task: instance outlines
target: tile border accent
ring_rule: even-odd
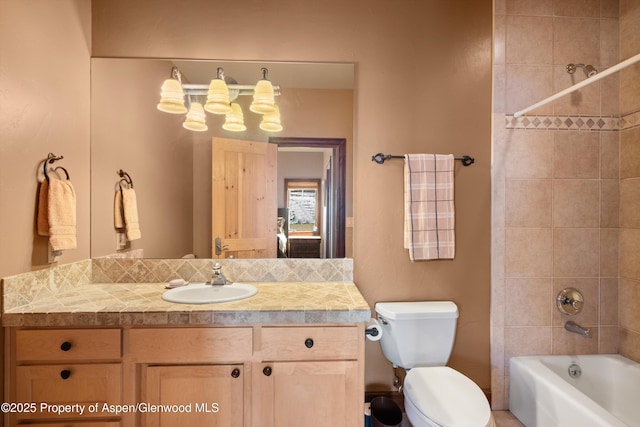
[[[517,117],[517,118],[512,115],[505,115],[505,128],[510,129],[545,130],[567,130],[590,131],[620,131],[622,118],[615,116],[594,116],[544,115],[528,115]]]
[[[578,115],[574,116],[568,115],[526,115],[515,118],[513,115],[505,115],[505,128],[511,129],[552,130],[604,131],[617,131],[630,129],[640,127],[640,110],[634,112],[628,113],[622,116],[588,116]]]

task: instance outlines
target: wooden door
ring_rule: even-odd
[[[268,143],[219,138],[213,138],[212,159],[212,251],[213,257],[258,258],[275,258],[277,254],[277,201],[276,197],[277,163],[277,145]]]
[[[149,366],[145,369],[146,377],[144,381],[143,400],[151,405],[167,405],[168,410],[155,412],[149,411],[143,414],[143,425],[150,427],[170,427],[197,426],[220,427],[244,427],[244,374],[243,365],[182,365],[180,366]]]
[[[254,394],[253,427],[306,426],[320,425],[333,426],[356,426],[362,424],[363,400],[358,383],[358,361],[302,361],[300,362],[276,362],[259,364],[258,369],[254,369]]]

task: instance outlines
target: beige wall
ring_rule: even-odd
[[[54,2],[43,0],[24,1],[2,0],[0,4],[0,119],[0,153],[3,161],[0,170],[0,194],[3,200],[0,215],[2,242],[0,246],[0,277],[42,268],[47,265],[47,239],[34,236],[35,200],[38,179],[42,179],[42,161],[51,152],[65,159],[54,165],[65,167],[69,173],[77,195],[77,249],[66,251],[60,258],[60,264],[89,258],[89,205],[90,201],[89,178],[90,131],[89,127],[91,22],[91,3],[83,0],[62,0]]]
[[[492,293],[492,374],[493,408],[508,408],[508,365],[510,357],[521,355],[554,354],[615,353],[619,349],[618,319],[618,262],[620,147],[617,119],[606,119],[620,115],[619,76],[612,76],[530,113],[539,115],[540,124],[509,119],[509,126],[505,126],[505,117],[585,78],[580,69],[571,77],[564,68],[570,63],[592,64],[600,71],[619,62],[619,9],[617,0],[575,2],[549,1],[496,1],[494,24],[494,127]],[[563,287],[576,287],[586,298],[583,312],[570,319],[592,329],[593,338],[587,339],[564,330],[563,325],[568,319],[555,308],[555,297]],[[584,122],[602,117],[617,125],[606,131],[592,130],[599,127],[567,125],[579,121],[579,115]],[[548,125],[553,130],[544,130],[547,117],[552,124],[559,117],[563,123]]]
[[[640,145],[640,126],[620,132],[620,150],[621,154],[620,175],[620,271],[620,353],[640,362],[640,272],[638,259],[640,252],[640,224],[638,203],[640,192],[640,153],[637,149]],[[620,4],[620,59],[626,59],[640,52],[640,0],[622,0]],[[620,74],[621,85],[620,92],[621,113],[625,115],[632,113],[638,114],[640,107],[640,65],[637,64],[624,70]]]
[[[352,1],[306,2],[279,0],[271,2],[143,1],[92,1],[93,56],[131,56],[351,62],[356,64],[354,167],[354,236],[355,280],[369,302],[393,300],[452,299],[460,307],[457,338],[450,364],[475,380],[482,388],[489,388],[490,199],[491,1],[480,1]],[[83,184],[84,209],[78,210],[81,227],[79,258],[89,257],[88,169],[89,165],[88,118],[89,62],[85,20],[84,3],[62,3],[76,8],[64,11],[59,2],[25,2],[4,0],[1,7],[26,10],[1,15],[6,22],[2,44],[21,60],[38,62],[7,75],[24,83],[27,72],[36,72],[34,78],[47,93],[52,74],[75,84],[82,82],[81,89],[54,96],[57,110],[30,110],[26,113],[36,124],[24,129],[13,151],[20,175],[9,175],[14,182],[32,182],[37,161],[57,146],[31,136],[28,130],[42,129],[41,118],[58,118],[63,144],[79,144],[73,150],[57,149],[71,160],[67,164]],[[393,161],[381,166],[370,161],[372,155],[381,151],[397,155],[410,152],[438,152],[474,155],[477,164],[456,170],[457,256],[453,261],[411,263],[402,245],[402,161]],[[29,243],[2,258],[2,275],[31,269],[30,250],[35,182],[16,192],[8,188],[3,174],[2,189],[5,200],[17,193],[18,212],[3,212],[3,224],[11,224],[16,243],[27,238]],[[367,343],[366,381],[369,389],[390,389],[393,371],[376,343]],[[59,42],[55,37],[62,29],[79,33],[73,41]],[[69,54],[72,64],[58,70],[50,66]],[[11,130],[23,109],[16,108],[14,121],[3,121],[2,131]],[[32,46],[24,43],[36,34],[43,34]],[[36,99],[35,90],[30,98],[15,95],[14,99]],[[38,108],[49,105],[40,100],[32,105]],[[60,19],[47,19],[61,13]],[[69,118],[65,111],[75,112]]]

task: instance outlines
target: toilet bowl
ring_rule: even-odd
[[[410,369],[405,378],[404,387],[405,409],[407,416],[414,427],[430,426],[491,427],[492,421],[491,411],[486,397],[479,387],[471,380],[457,371],[448,367],[423,367]]]
[[[405,411],[413,427],[490,427],[495,425],[487,399],[482,391],[473,381],[454,369],[446,366],[453,347],[458,311],[457,306],[452,301],[431,301],[427,302],[378,302],[375,307],[382,330],[381,346],[386,358],[396,366],[406,369],[407,373],[404,383]]]

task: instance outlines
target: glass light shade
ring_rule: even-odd
[[[230,104],[229,89],[224,81],[220,79],[213,79],[210,83],[207,97],[207,101],[204,107],[205,111],[215,114],[226,114],[232,111]]]
[[[187,109],[184,104],[184,92],[180,83],[174,79],[168,79],[164,81],[161,90],[161,98],[159,103],[157,106],[158,110],[173,114],[183,114],[187,112]]]
[[[279,109],[276,104],[274,113],[268,113],[263,115],[263,119],[259,126],[263,130],[269,132],[278,132],[283,130],[280,117]]]
[[[249,108],[253,112],[261,114],[273,113],[275,110],[274,89],[270,81],[264,79],[258,81],[254,90],[253,101]]]
[[[189,111],[183,124],[183,128],[193,131],[204,131],[208,130],[205,119],[205,115],[203,107],[200,103],[192,102]]]
[[[231,103],[232,112],[227,114],[225,122],[222,127],[226,130],[236,132],[245,131],[246,127],[244,123],[244,119],[242,110],[239,104],[235,103]]]

